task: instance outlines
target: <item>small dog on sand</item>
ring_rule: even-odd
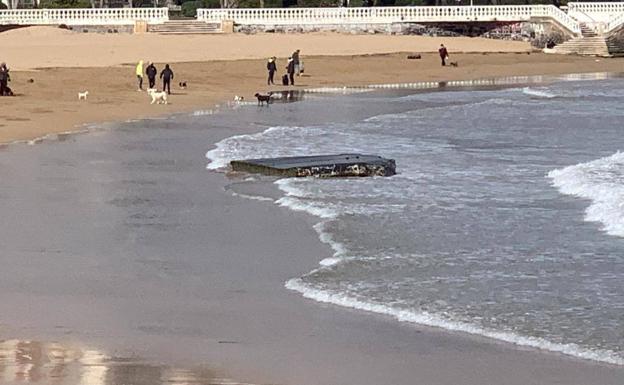
[[[150,95],[152,100],[150,104],[155,104],[153,103],[160,104],[168,104],[168,100],[167,93],[163,91],[158,91],[155,89],[148,89],[148,95]]]
[[[87,99],[89,92],[87,91],[83,91],[85,92],[78,92],[78,100],[87,100]]]
[[[257,92],[254,96],[258,99],[258,105],[263,105],[265,102],[267,105],[271,103],[271,96],[270,94],[266,95],[262,95],[258,93]]]
[[[179,87],[182,89],[186,89],[187,87],[187,82],[185,81],[181,82],[179,82]]]
[[[236,102],[240,102],[244,101],[244,97],[242,96],[235,95],[234,97],[234,101]]]
[[[458,67],[458,62],[451,62],[449,63],[451,67]]]

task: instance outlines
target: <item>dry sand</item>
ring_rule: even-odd
[[[2,99],[0,117],[0,143],[36,138],[46,134],[75,130],[81,124],[143,117],[210,107],[232,99],[234,95],[242,95],[249,99],[255,92],[270,90],[266,85],[265,57],[278,56],[278,77],[283,71],[287,56],[296,48],[301,48],[307,76],[299,78],[296,88],[310,88],[322,86],[342,86],[434,80],[454,80],[516,75],[559,74],[577,72],[620,71],[624,61],[619,59],[599,59],[531,53],[528,43],[470,38],[439,38],[404,36],[324,34],[293,34],[175,36],[84,34],[48,27],[34,27],[0,33],[1,59],[10,65],[13,80],[10,85],[19,97]],[[175,63],[174,95],[167,106],[150,105],[147,94],[137,92],[133,63],[140,59],[155,61],[160,69],[164,63]],[[441,68],[435,51],[442,41],[449,47],[452,61],[460,62],[457,68]],[[78,102],[77,92],[89,90],[88,102]],[[423,53],[422,60],[406,60],[407,53]],[[187,90],[178,90],[177,81],[186,81],[189,86]],[[478,52],[462,55],[457,52]]]
[[[144,34],[140,35],[120,34],[86,34],[48,27],[33,27],[13,30],[0,34],[3,60],[10,62],[15,70],[49,67],[102,67],[115,66],[121,63],[132,63],[142,59],[158,62],[192,62],[216,60],[263,59],[271,56],[286,57],[299,47],[304,55],[349,55],[402,52],[408,51],[435,52],[442,42],[449,47],[450,52],[514,52],[531,50],[527,43],[475,38],[439,38],[408,36],[368,35],[353,35],[329,33],[297,34],[265,34],[247,35],[241,34],[219,35],[166,35]]]

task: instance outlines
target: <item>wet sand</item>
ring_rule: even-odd
[[[314,112],[302,117],[305,101],[291,105],[274,104],[270,110],[253,107],[201,118],[179,116],[172,120],[139,121],[31,146],[13,145],[0,152],[0,195],[2,199],[0,231],[1,256],[0,287],[0,338],[12,340],[0,355],[0,383],[44,382],[67,384],[169,383],[171,371],[196,373],[198,367],[210,374],[196,375],[193,380],[201,384],[219,384],[218,378],[233,378],[240,383],[304,385],[335,384],[371,385],[386,384],[516,384],[621,385],[624,368],[581,360],[467,335],[401,323],[387,317],[316,303],[284,288],[284,282],[316,267],[318,262],[332,253],[312,229],[315,219],[266,202],[243,199],[230,193],[243,183],[247,192],[270,196],[275,193],[269,181],[255,185],[244,184],[242,177],[206,171],[204,154],[216,141],[232,135],[258,132],[276,118],[298,115],[298,121],[322,121],[333,116],[318,118]],[[37,365],[31,349],[15,347],[32,340],[75,347],[88,357],[101,355],[95,366],[86,361],[65,359],[74,369],[56,373],[50,354]]]

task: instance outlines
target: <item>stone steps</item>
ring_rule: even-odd
[[[569,40],[555,47],[553,52],[561,54],[571,54],[607,57],[611,56],[606,37],[598,36],[587,37],[583,36]]]
[[[163,34],[201,34],[220,33],[222,32],[220,24],[216,23],[207,23],[202,21],[192,20],[171,20],[160,24],[153,24],[148,26],[148,32]]]
[[[584,37],[595,37],[599,35],[592,29],[585,24],[581,24],[580,26],[581,34]]]

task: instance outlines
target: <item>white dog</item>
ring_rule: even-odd
[[[162,104],[168,104],[168,97],[166,92],[164,91],[158,91],[155,89],[147,89],[148,93],[151,97],[152,99],[150,104],[155,104],[153,103]]]
[[[235,95],[234,97],[234,101],[236,102],[240,102],[244,101],[244,97],[242,96]]]
[[[83,91],[85,92],[78,92],[78,100],[87,100],[87,97],[89,93],[88,91]]]

